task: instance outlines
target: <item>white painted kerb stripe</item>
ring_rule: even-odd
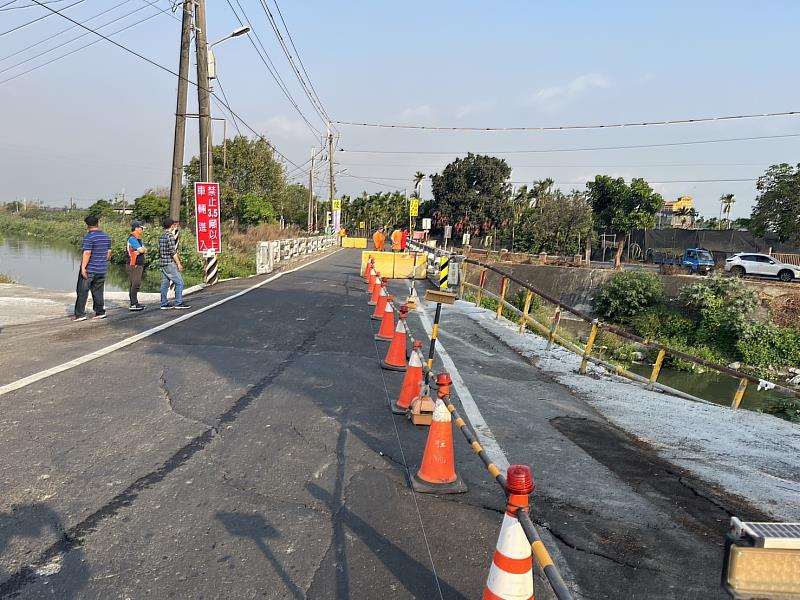
[[[114,352],[199,315],[259,288],[283,276],[297,271],[328,257],[331,253],[289,270],[278,273],[269,278],[246,289],[201,308],[185,314],[182,316],[88,354],[18,380],[0,387],[0,396],[20,389],[51,376],[81,365]]]
[[[495,436],[485,421],[464,381],[442,343],[438,337],[435,349],[441,360],[443,365],[451,377],[452,383],[456,390],[464,411],[481,444],[492,462],[499,468],[505,472],[509,466],[509,462],[496,440]],[[423,306],[419,314],[420,320],[429,338],[432,334],[432,324]]]

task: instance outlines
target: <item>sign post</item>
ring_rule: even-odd
[[[334,233],[338,232],[341,228],[341,219],[342,199],[333,199],[331,205],[332,203],[332,227]]]
[[[197,250],[206,258],[205,269],[205,284],[214,285],[218,281],[217,268],[217,255],[221,253],[221,237],[219,184],[210,182],[195,182],[195,206]]]

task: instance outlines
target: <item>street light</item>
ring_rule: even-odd
[[[212,48],[214,46],[231,38],[240,36],[248,33],[250,30],[250,26],[244,26],[234,30],[234,31],[207,46],[208,58],[208,76],[209,80],[216,79],[216,63]]]
[[[250,27],[243,26],[234,30],[230,33],[222,38],[206,46],[207,52],[207,60],[208,68],[207,75],[208,81],[207,92],[209,95],[214,92],[210,82],[216,78],[216,63],[212,47],[231,38],[243,35],[250,31]],[[200,119],[207,118],[207,124],[206,129],[207,133],[207,156],[205,156],[206,171],[209,180],[212,180],[212,159],[211,155],[213,146],[213,134],[211,126],[210,101],[209,97],[209,113],[208,117],[201,116]]]

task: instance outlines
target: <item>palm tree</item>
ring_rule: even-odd
[[[425,179],[426,175],[420,171],[417,171],[414,175],[413,180],[415,189],[414,194],[417,198],[421,198],[421,193],[420,195],[422,181]]]
[[[694,208],[690,208],[687,213],[688,216],[690,220],[690,228],[694,228],[696,223],[696,219],[699,215],[698,211]]]
[[[675,211],[675,216],[679,217],[681,225],[681,228],[685,228],[687,219],[690,215],[690,209],[684,206]]]
[[[734,194],[723,194],[720,198],[721,205],[720,220],[720,228],[721,230],[722,219],[722,215],[725,214],[726,216],[727,224],[726,228],[729,229],[730,227],[730,215],[733,203],[735,203]]]

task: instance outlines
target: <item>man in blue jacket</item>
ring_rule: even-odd
[[[134,221],[131,225],[131,233],[127,241],[128,262],[126,268],[130,280],[129,297],[130,303],[129,310],[134,311],[142,311],[145,307],[138,302],[138,293],[140,289],[144,270],[145,256],[147,249],[143,244],[142,239],[144,228],[144,224],[139,221]]]

